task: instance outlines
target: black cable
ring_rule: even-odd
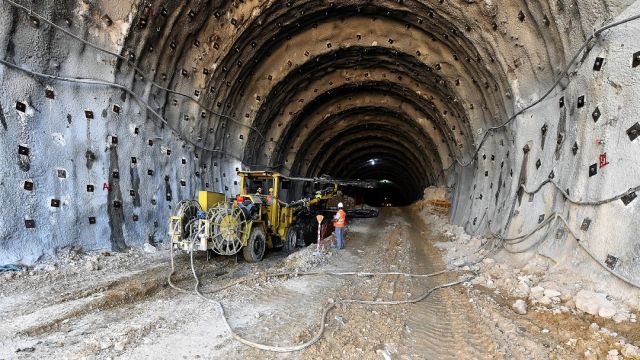
[[[525,193],[530,194],[534,194],[540,191],[544,185],[550,183],[554,185],[556,189],[560,191],[567,201],[573,204],[578,205],[582,205],[595,206],[600,205],[618,200],[630,194],[640,190],[640,185],[629,189],[623,193],[612,197],[601,200],[595,200],[579,201],[571,198],[556,182],[551,179],[547,179],[540,184],[534,191],[530,191],[526,188],[525,184],[521,184],[520,187]]]
[[[612,28],[640,18],[640,14],[609,24],[598,29],[588,37],[573,57],[560,74],[552,86],[538,99],[529,105],[520,110],[510,117],[506,121],[499,125],[487,129],[483,134],[480,143],[473,153],[470,160],[465,165],[459,158],[455,158],[455,162],[446,168],[443,168],[436,179],[436,183],[439,179],[440,175],[454,167],[456,163],[464,167],[471,166],[486,140],[489,134],[496,130],[501,129],[513,121],[522,114],[540,103],[550,95],[553,91],[568,74],[569,69],[572,67],[582,53],[593,39],[605,31]]]
[[[3,0],[13,6],[28,12],[30,16],[37,18],[43,21],[56,29],[92,48],[113,56],[129,64],[142,78],[153,86],[161,90],[174,94],[182,96],[194,102],[207,111],[212,114],[229,120],[235,123],[253,130],[266,142],[266,137],[256,128],[250,125],[248,125],[230,116],[217,112],[206,106],[197,99],[188,94],[167,88],[153,81],[151,76],[147,75],[133,62],[126,57],[101,47],[81,38],[67,30],[61,27],[39,14],[26,7],[11,0]]]
[[[51,80],[83,84],[88,85],[95,85],[113,87],[125,91],[132,96],[160,120],[165,125],[177,135],[182,140],[201,150],[214,153],[220,153],[233,158],[241,162],[243,161],[238,156],[223,150],[208,148],[198,144],[187,137],[181,136],[180,132],[171,126],[167,120],[160,114],[156,111],[140,96],[127,87],[119,84],[107,81],[94,79],[72,78],[63,77],[40,73],[32,70],[26,69],[7,61],[0,59],[0,63],[6,66],[29,74],[33,76]]]

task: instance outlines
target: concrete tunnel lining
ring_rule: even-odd
[[[425,179],[435,180],[439,167],[416,154],[416,146],[410,143],[411,138],[397,138],[390,136],[396,129],[391,128],[385,124],[376,126],[376,125],[355,126],[343,131],[338,132],[330,139],[333,141],[325,141],[316,148],[314,153],[304,153],[304,156],[312,160],[305,160],[305,164],[297,163],[304,166],[306,175],[313,177],[321,175],[321,171],[327,171],[327,164],[334,161],[344,161],[348,162],[350,151],[367,150],[366,146],[374,146],[367,149],[369,150],[379,150],[378,146],[387,149],[394,149],[396,154],[408,159],[410,163],[417,173],[421,174],[421,178]],[[348,143],[349,149],[349,153],[342,150],[346,148],[345,143]],[[343,136],[350,136],[350,140],[344,140]],[[300,168],[294,163],[293,169]],[[302,157],[303,153],[299,153],[297,157]]]
[[[230,193],[236,192],[232,172],[243,164],[185,143],[184,138],[238,156],[253,165],[279,165],[258,160],[263,150],[249,150],[248,142],[256,143],[250,127],[280,135],[277,140],[288,145],[300,131],[280,133],[273,126],[279,123],[300,127],[286,115],[264,109],[266,101],[256,102],[251,99],[278,99],[273,107],[282,109],[304,93],[305,104],[291,110],[294,114],[330,90],[328,86],[315,95],[305,86],[359,65],[364,72],[380,59],[380,72],[389,72],[382,89],[395,89],[406,80],[422,85],[421,93],[399,94],[400,100],[422,104],[428,120],[437,123],[452,156],[463,158],[471,156],[484,129],[502,122],[509,113],[534,99],[550,83],[591,28],[621,14],[633,1],[602,1],[589,8],[589,17],[557,10],[545,2],[505,4],[499,9],[489,4],[428,4],[418,1],[369,3],[365,1],[327,2],[299,1],[291,4],[260,4],[250,1],[236,7],[229,2],[219,1],[204,4],[148,3],[132,9],[119,9],[109,4],[88,4],[78,9],[85,21],[70,21],[69,29],[128,57],[162,84],[194,96],[208,107],[233,117],[244,125],[226,120],[179,96],[162,91],[139,79],[124,60],[115,60],[62,35],[44,23],[36,27],[27,15],[4,2],[1,57],[45,73],[82,77],[102,73],[144,95],[178,131],[173,133],[147,122],[147,110],[121,92],[35,81],[18,83],[27,75],[2,67],[3,86],[11,91],[0,100],[4,134],[1,145],[11,150],[17,142],[34,148],[28,167],[17,165],[12,151],[2,159],[11,179],[29,178],[40,184],[37,194],[19,192],[5,201],[6,209],[25,202],[29,209],[19,214],[2,213],[8,220],[1,228],[4,259],[28,262],[67,244],[81,243],[92,249],[107,246],[122,248],[162,232],[162,220],[170,212],[171,202],[204,187]],[[633,36],[633,29],[623,28],[590,47],[570,80],[530,114],[531,118],[490,135],[472,169],[454,168],[435,180],[455,188],[453,220],[476,229],[478,218],[496,218],[504,230],[515,234],[533,228],[537,219],[522,214],[548,212],[552,209],[567,211],[575,227],[586,217],[610,217],[614,211],[632,211],[635,202],[622,203],[594,210],[564,207],[561,198],[545,187],[544,195],[508,208],[521,181],[541,180],[553,173],[566,179],[565,188],[588,188],[592,198],[617,192],[621,185],[603,172],[593,182],[583,166],[593,164],[595,156],[633,150],[634,142],[606,143],[606,153],[593,144],[593,137],[614,136],[615,129],[586,127],[567,121],[566,138],[555,152],[552,139],[556,129],[558,97],[563,95],[570,110],[568,119],[588,116],[597,104],[603,113],[619,118],[623,134],[634,125],[628,109],[611,109],[607,100],[633,94],[631,50],[611,49],[609,43],[623,44],[625,35]],[[619,270],[629,277],[639,276],[632,264],[637,252],[630,240],[593,242],[601,262],[609,256],[622,259]],[[38,122],[43,116],[64,119],[71,118],[64,133],[68,145],[36,144],[27,132],[57,133],[55,125]],[[20,247],[29,234],[13,225],[33,218],[50,219],[56,226],[40,221],[36,229],[52,241]],[[61,24],[73,14],[74,2],[54,9],[50,4],[34,4],[34,10]],[[98,230],[77,229],[61,236],[57,228],[98,216]],[[114,185],[114,190],[97,199],[84,193],[87,182],[99,187],[102,182]],[[379,25],[374,36],[361,31],[362,43],[350,31],[335,31],[348,23],[356,31],[370,21]],[[92,110],[99,117],[128,121],[79,124],[85,110]],[[596,73],[591,69],[596,55],[608,58],[604,72]],[[38,206],[52,199],[63,199],[61,211]],[[57,107],[58,102],[76,97],[81,100],[67,111]],[[586,93],[588,113],[575,107],[575,99]],[[616,90],[608,93],[602,73],[615,78]],[[51,176],[54,168],[68,169],[68,181]],[[134,157],[144,159],[139,168],[120,169]],[[531,141],[532,152],[525,164],[520,148]],[[95,164],[81,169],[88,151],[96,154]],[[547,146],[541,147],[541,125],[548,123]],[[44,87],[54,87],[57,99],[43,99]],[[109,11],[117,26],[109,25],[97,14]],[[12,38],[30,39],[36,54]],[[26,103],[27,113],[11,112],[17,102]],[[424,165],[416,166],[426,175],[420,181],[434,183]],[[312,43],[304,48],[288,48],[287,43]],[[172,165],[178,157],[189,161],[177,168]],[[30,169],[46,169],[48,175],[34,175]],[[149,13],[165,8],[167,14],[151,17]],[[638,221],[632,216],[623,226],[632,226]],[[418,165],[400,152],[397,158]],[[526,167],[528,175],[524,180],[517,173]],[[570,153],[573,143],[579,144],[577,155]],[[448,155],[439,150],[432,155],[443,159]],[[108,141],[117,136],[121,140],[116,147]],[[130,187],[136,195],[129,200],[125,196]],[[600,224],[590,234],[604,234]],[[113,113],[113,104],[121,106],[121,114]],[[568,22],[579,24],[565,33]],[[323,36],[314,38],[314,24]],[[16,119],[28,119],[22,129]],[[145,168],[158,176],[143,176]],[[625,180],[623,188],[636,186]],[[476,231],[488,231],[485,223]],[[52,52],[59,61],[47,59]],[[324,166],[310,172],[332,169]],[[622,175],[615,166],[610,172]],[[119,168],[120,179],[112,177]],[[530,205],[531,211],[517,210]],[[348,90],[358,91],[358,83]]]
[[[333,123],[334,117],[352,113],[359,109],[361,113],[370,110],[380,110],[380,116],[393,111],[398,113],[397,120],[389,119],[394,123],[400,121],[415,124],[417,134],[424,136],[424,140],[417,142],[426,144],[426,152],[432,152],[446,158],[437,160],[443,162],[451,161],[448,155],[459,147],[453,144],[458,141],[453,134],[445,135],[441,132],[442,127],[431,121],[431,108],[426,104],[415,103],[420,99],[415,99],[401,87],[393,87],[381,82],[362,82],[364,83],[348,84],[329,92],[327,96],[321,96],[309,104],[301,111],[294,114],[290,123],[282,122],[273,125],[275,130],[281,133],[278,148],[273,149],[277,152],[271,156],[267,152],[267,159],[271,157],[271,165],[284,164],[294,159],[288,158],[278,149],[289,149],[304,140],[303,136],[309,136],[310,132],[321,129],[317,124]],[[260,143],[255,141],[254,148]],[[459,131],[455,136],[461,136]],[[291,140],[298,140],[294,144]]]

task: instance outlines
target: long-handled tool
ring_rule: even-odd
[[[324,249],[324,245],[322,242],[321,234],[322,224],[324,217],[323,215],[317,215],[316,218],[318,222],[318,236],[316,252]]]

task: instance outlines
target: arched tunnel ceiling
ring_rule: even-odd
[[[203,115],[208,121],[200,121],[183,130],[198,134],[206,142],[232,153],[241,153],[245,164],[252,168],[270,168],[301,176],[316,176],[324,173],[334,176],[370,176],[381,179],[382,167],[347,171],[354,158],[344,154],[361,154],[365,159],[368,143],[370,153],[384,151],[378,155],[395,160],[398,177],[411,180],[411,194],[441,178],[438,172],[475,151],[475,133],[498,123],[510,113],[513,106],[508,100],[513,97],[511,78],[523,68],[553,68],[562,62],[563,48],[552,41],[559,35],[545,21],[524,23],[522,33],[525,38],[552,46],[552,52],[545,46],[539,51],[526,51],[513,62],[514,53],[501,54],[504,37],[491,13],[493,7],[472,5],[446,6],[415,1],[293,1],[261,4],[223,4],[210,21],[191,31],[186,41],[198,45],[190,47],[173,41],[168,46],[181,54],[172,66],[185,69],[181,76],[175,75],[170,81],[177,86],[195,81],[200,84],[200,102],[243,122],[245,127]],[[545,80],[549,72],[526,74],[537,81]],[[197,64],[205,69],[201,74],[188,68],[187,63]],[[228,33],[234,40],[230,42],[220,40]],[[160,64],[160,72],[172,73]],[[167,112],[189,111],[181,107]],[[468,16],[469,9],[478,17]],[[243,10],[254,8],[250,15]],[[340,157],[340,162],[327,160]]]
[[[404,203],[417,199],[425,186],[445,185],[452,190],[452,221],[480,227],[483,218],[517,234],[564,198],[548,193],[512,203],[513,196],[525,185],[549,192],[559,190],[578,199],[609,195],[620,187],[633,188],[624,176],[605,176],[606,171],[596,172],[601,158],[629,153],[620,143],[599,140],[632,138],[637,122],[632,101],[637,67],[634,24],[614,23],[637,12],[635,0],[516,1],[386,0],[213,0],[197,2],[148,0],[123,7],[120,1],[27,2],[0,0],[0,70],[0,79],[7,90],[0,98],[0,145],[20,148],[18,163],[10,154],[0,156],[9,178],[22,180],[25,187],[6,208],[30,198],[29,210],[6,214],[11,224],[51,215],[37,205],[54,199],[80,210],[59,220],[74,225],[79,217],[92,219],[102,233],[109,233],[113,249],[125,247],[125,233],[143,239],[143,232],[155,232],[175,205],[172,201],[191,197],[196,190],[207,189],[232,195],[239,190],[235,170],[268,168],[303,177],[328,176],[388,180],[388,190]],[[1,224],[0,233],[14,250],[29,234]],[[75,172],[66,180],[35,177],[31,169]],[[84,189],[100,182],[114,188],[97,198]],[[69,244],[71,238],[91,237],[91,226],[70,237],[56,237],[56,244]],[[604,127],[594,114],[607,116],[625,128]],[[594,215],[584,208],[570,222],[575,223]],[[30,256],[36,256],[50,245],[39,244]],[[22,154],[32,145],[34,157]],[[54,141],[32,137],[37,132]],[[53,119],[67,119],[63,127]],[[43,190],[32,192],[35,182]],[[123,159],[131,160],[125,172]],[[607,24],[602,33],[593,30]]]
[[[341,5],[321,2],[295,2],[283,7],[274,5],[249,22],[232,18],[233,26],[244,27],[233,44],[227,44],[226,54],[216,60],[217,51],[200,52],[202,35],[192,35],[196,49],[188,50],[182,44],[180,60],[185,63],[188,57],[197,55],[197,61],[211,72],[202,76],[193,73],[202,84],[202,101],[235,117],[241,118],[262,132],[268,133],[274,125],[283,123],[282,115],[289,113],[297,114],[301,109],[282,110],[298,103],[302,107],[319,97],[341,94],[330,90],[332,85],[352,83],[360,78],[376,79],[384,87],[404,86],[401,96],[422,104],[448,142],[453,142],[454,127],[464,131],[449,148],[458,147],[468,152],[471,148],[469,111],[471,107],[486,109],[472,116],[481,124],[491,124],[495,115],[505,115],[501,96],[493,96],[489,91],[508,92],[508,84],[502,66],[494,65],[497,59],[491,54],[486,61],[480,53],[488,49],[478,49],[462,34],[472,31],[471,24],[459,29],[444,15],[436,15],[436,10],[419,3],[380,2],[374,5],[369,2],[355,2]],[[198,132],[211,135],[209,140],[224,147],[243,146],[239,139],[230,138],[230,130],[200,122]],[[223,52],[217,36],[210,36],[205,44]],[[244,151],[247,163],[255,163],[257,150]],[[460,97],[454,88],[463,86],[474,97]],[[200,31],[207,34],[213,25],[204,23]],[[175,53],[179,44],[174,40],[168,45]],[[263,146],[262,141],[253,141],[252,147]],[[261,140],[254,134],[249,134],[248,140]],[[181,79],[174,77],[171,81],[179,85]],[[214,17],[220,19],[222,12],[215,12]]]

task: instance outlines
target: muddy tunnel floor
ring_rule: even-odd
[[[15,276],[3,276],[0,286],[0,318],[4,319],[0,332],[0,358],[14,359],[29,358],[117,358],[298,359],[342,358],[351,359],[450,359],[473,358],[560,359],[581,358],[587,353],[603,358],[613,349],[624,351],[625,342],[638,341],[639,328],[633,323],[622,325],[584,315],[552,314],[538,310],[521,316],[511,309],[512,298],[499,291],[468,282],[459,286],[439,290],[417,304],[390,306],[339,305],[328,313],[324,336],[315,344],[299,352],[277,354],[247,347],[229,336],[215,308],[192,293],[179,293],[166,284],[170,268],[168,251],[161,251],[151,254],[133,250],[127,253],[73,254],[60,260],[57,267]],[[243,337],[266,344],[289,345],[302,343],[312,337],[317,330],[321,309],[327,302],[340,299],[401,300],[412,298],[437,285],[452,281],[469,272],[452,272],[429,278],[410,278],[402,275],[384,276],[294,276],[286,278],[267,278],[262,276],[211,295],[212,290],[240,279],[267,272],[290,271],[357,271],[431,273],[444,269],[447,262],[437,244],[451,242],[436,225],[426,221],[416,206],[405,208],[383,208],[378,218],[354,220],[349,227],[345,250],[327,249],[315,254],[315,244],[287,256],[277,251],[268,253],[264,261],[253,265],[232,258],[196,256],[196,267],[202,281],[201,292],[222,301],[232,327]],[[194,284],[186,253],[176,257],[175,284],[191,290]]]

